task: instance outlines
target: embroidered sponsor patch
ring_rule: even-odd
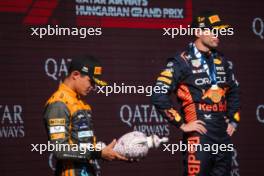
[[[192,60],[191,62],[193,66],[198,68],[199,67],[201,66],[201,62],[200,59],[194,59],[196,60]]]
[[[212,15],[214,16],[210,16],[209,19],[210,23],[212,24],[220,21],[220,19],[218,15]]]
[[[50,118],[48,122],[50,126],[64,125],[65,125],[65,119],[63,118],[51,118],[51,120]]]
[[[218,65],[219,65],[223,62],[218,58],[216,58],[215,60],[214,58],[214,63]]]
[[[78,133],[78,137],[81,138],[88,137],[92,137],[94,134],[92,130],[88,130],[90,131],[79,131]]]
[[[95,67],[94,70],[94,74],[97,75],[101,75],[102,73],[102,67]]]
[[[81,130],[89,127],[88,126],[85,122],[83,122],[78,125],[78,129]]]
[[[63,133],[67,130],[65,130],[65,126],[52,126],[48,128],[50,129],[49,130],[50,134],[57,133]]]
[[[54,133],[56,134],[51,134],[50,136],[51,140],[61,139],[65,138],[65,133]]]

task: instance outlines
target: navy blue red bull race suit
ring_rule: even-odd
[[[167,65],[161,72],[156,81],[156,85],[165,88],[167,92],[153,92],[152,98],[152,102],[161,114],[171,123],[179,128],[182,124],[197,120],[205,121],[206,134],[202,135],[196,132],[183,133],[183,142],[193,144],[227,144],[231,144],[230,136],[226,133],[228,122],[237,127],[240,120],[239,109],[240,111],[239,92],[239,85],[234,75],[232,62],[225,59],[225,57],[215,50],[212,50],[208,53],[203,53],[196,48],[194,43],[190,43],[186,50],[178,54],[173,58],[168,59]],[[204,151],[187,151],[183,152],[184,160],[183,162],[184,166],[183,176],[226,176],[230,175],[232,158],[232,153],[230,149],[226,151],[220,151],[216,154],[211,154],[214,152]],[[175,93],[180,106],[180,110],[175,108],[170,98],[171,93]],[[169,112],[173,114],[173,118],[166,115],[165,110],[169,110]],[[215,83],[212,79],[211,72],[214,72],[215,78]]]

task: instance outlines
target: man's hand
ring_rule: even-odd
[[[113,140],[113,141],[102,150],[102,155],[101,153],[102,158],[110,161],[115,160],[113,159],[123,160],[127,161],[128,159],[125,157],[119,154],[113,150],[114,147],[116,143],[116,139]]]
[[[182,124],[180,127],[181,130],[185,132],[191,132],[195,131],[201,134],[205,134],[207,131],[205,127],[204,128],[205,123],[203,121],[199,120],[195,120],[195,121],[190,122],[186,124]]]
[[[236,130],[236,129],[232,124],[228,123],[228,126],[226,131],[229,136],[232,136],[233,134]]]

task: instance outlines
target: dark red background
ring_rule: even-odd
[[[47,139],[42,119],[43,105],[52,92],[56,90],[59,81],[55,81],[45,74],[45,62],[47,58],[54,58],[59,64],[62,58],[72,58],[77,55],[89,53],[101,58],[105,68],[105,78],[110,82],[123,82],[129,85],[151,85],[155,79],[160,69],[164,64],[166,59],[185,47],[192,38],[183,36],[172,39],[163,35],[163,29],[121,28],[102,28],[103,35],[84,39],[79,39],[75,37],[48,37],[41,39],[31,35],[30,26],[24,23],[31,10],[22,6],[32,1],[22,0],[12,4],[8,1],[0,1],[0,82],[0,104],[12,107],[17,104],[23,107],[22,117],[24,121],[25,138],[1,138],[0,165],[0,175],[8,176],[17,175],[52,175],[51,170],[48,165],[48,154],[40,155],[35,152],[30,152],[30,143],[46,143]],[[264,4],[262,0],[242,1],[237,0],[229,1],[204,0],[204,1],[192,1],[192,12],[195,13],[203,10],[212,9],[218,12],[234,27],[235,35],[231,37],[223,37],[221,43],[220,50],[234,62],[238,79],[241,85],[242,93],[242,119],[239,129],[233,138],[238,153],[239,173],[244,176],[263,175],[262,167],[264,158],[263,146],[264,124],[259,123],[256,117],[256,110],[257,106],[264,103],[263,67],[264,41],[252,32],[252,21],[256,17],[264,18],[263,12]],[[96,130],[99,139],[109,143],[114,137],[119,137],[132,129],[120,121],[119,113],[120,107],[124,104],[134,105],[139,104],[150,104],[150,98],[143,95],[112,95],[108,97],[93,94],[86,99],[93,107]],[[151,152],[146,159],[138,163],[131,164],[119,162],[103,163],[103,175],[109,176],[114,175],[140,175],[157,176],[161,174],[171,176],[180,175],[181,169],[181,156],[179,152],[174,156],[159,149]],[[48,20],[46,24],[74,25],[75,18],[73,2],[65,2],[53,1],[57,2],[56,7]],[[170,131],[170,142],[177,143],[180,137],[180,132],[171,126]],[[3,117],[3,107],[0,111],[0,117]],[[7,124],[0,124],[2,128]]]

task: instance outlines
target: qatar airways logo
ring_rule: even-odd
[[[45,61],[44,67],[45,73],[50,79],[56,81],[60,81],[65,77],[68,75],[68,69],[67,64],[68,66],[72,59],[68,58],[55,58],[49,57],[51,58],[47,58]]]
[[[264,20],[262,18],[258,17],[257,17],[253,19],[252,24],[252,29],[253,33],[261,39],[263,40],[264,38]]]
[[[256,115],[257,119],[260,123],[264,123],[264,104],[260,105],[258,105],[256,111]]]
[[[4,104],[6,105],[0,105],[0,128],[0,138],[23,138],[25,135],[24,122],[22,116],[23,118],[23,109],[21,105],[8,105]]]
[[[157,134],[155,135],[162,136],[169,136],[170,132],[169,129],[169,125],[167,121],[158,113],[156,109],[153,105],[145,104],[141,104],[131,105],[125,104],[120,107],[119,115],[122,122],[135,131],[139,131],[148,135]]]

